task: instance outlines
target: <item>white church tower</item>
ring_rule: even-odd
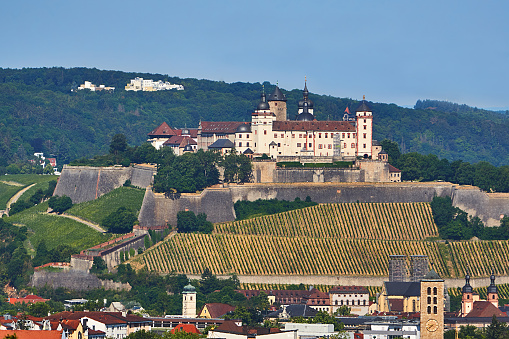
[[[367,158],[372,156],[372,135],[373,119],[372,112],[365,100],[365,96],[363,96],[363,100],[359,107],[357,108],[356,112],[356,116],[357,150],[357,156],[361,156]]]
[[[184,287],[183,296],[183,304],[182,313],[183,317],[188,318],[196,318],[196,291],[195,287],[190,284],[189,284]]]

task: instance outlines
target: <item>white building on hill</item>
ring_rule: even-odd
[[[158,91],[175,89],[178,90],[184,90],[184,86],[176,84],[172,84],[169,82],[163,82],[162,80],[156,81],[149,79],[144,79],[139,77],[135,77],[137,78],[131,80],[130,83],[125,86],[125,91]]]

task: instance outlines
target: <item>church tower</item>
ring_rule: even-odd
[[[423,278],[420,283],[420,325],[421,339],[443,339],[444,335],[444,281],[432,268]]]
[[[184,287],[183,296],[183,304],[182,313],[183,317],[188,318],[196,318],[196,291],[195,287],[190,284],[189,284]]]
[[[460,317],[464,317],[472,310],[474,301],[474,296],[473,289],[469,282],[470,280],[469,270],[467,270],[467,273],[465,277],[466,282],[462,289],[462,293],[461,312]],[[497,301],[498,303],[498,298]]]
[[[313,101],[309,99],[309,92],[307,88],[307,80],[305,77],[305,86],[303,92],[303,100],[298,101],[298,110],[297,114],[306,113],[310,113],[308,114],[314,115],[313,109],[314,105]],[[304,113],[305,107],[307,107],[307,111],[305,112]],[[314,116],[313,119],[311,120],[314,120]]]
[[[277,84],[272,94],[268,98],[268,103],[270,107],[270,111],[276,115],[276,121],[287,121],[287,100],[285,95],[281,91]]]
[[[368,158],[372,156],[372,136],[373,118],[371,108],[367,104],[365,100],[365,96],[363,96],[363,100],[359,107],[356,110],[356,121],[357,142],[356,155]]]
[[[493,269],[490,278],[491,282],[489,287],[487,289],[487,301],[488,301],[498,308],[498,289],[496,285],[495,284],[495,277]]]

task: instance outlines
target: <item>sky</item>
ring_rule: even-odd
[[[158,73],[185,78],[219,80],[227,82],[278,82],[280,87],[289,90],[303,87],[305,76],[310,92],[360,100],[364,94],[369,101],[411,106],[419,99],[445,100],[482,108],[509,109],[509,1],[393,0],[280,1],[276,0],[238,1],[169,1],[59,1],[37,1],[9,0],[0,4],[0,68],[46,67],[94,67],[98,69]]]

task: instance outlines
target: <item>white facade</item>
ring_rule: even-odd
[[[149,79],[145,79],[137,77],[131,80],[130,82],[125,88],[126,91],[156,91],[176,89],[177,90],[184,90],[184,86],[176,84],[172,84],[169,82],[163,82],[162,80],[156,81]]]
[[[369,313],[369,293],[357,292],[336,292],[332,290],[329,293],[331,301],[331,312],[334,314],[341,306],[345,305],[350,308],[351,314],[360,315],[360,316],[365,315]]]
[[[106,324],[96,320],[88,317],[85,317],[81,319],[87,319],[87,326],[93,330],[105,332],[107,338],[111,338],[120,339],[124,338],[128,335],[127,330],[127,323]]]
[[[196,318],[197,314],[196,309],[196,292],[195,288],[191,285],[187,285],[184,290],[183,295],[183,303],[182,316],[185,318]]]
[[[266,334],[260,335],[256,335],[250,334],[248,338],[252,339],[253,337],[257,337],[261,339],[297,339],[297,331],[293,330],[289,331],[284,331],[277,333]],[[208,332],[207,338],[228,339],[247,339],[248,335],[232,333],[216,331],[212,330]]]
[[[334,334],[334,324],[317,324],[295,323],[286,323],[284,328],[286,331],[291,330],[297,330],[297,334],[298,338],[307,337],[328,337]]]
[[[364,331],[364,339],[392,339],[399,338],[420,339],[420,324],[416,321],[400,320],[402,321],[375,322],[370,324],[370,329]]]

